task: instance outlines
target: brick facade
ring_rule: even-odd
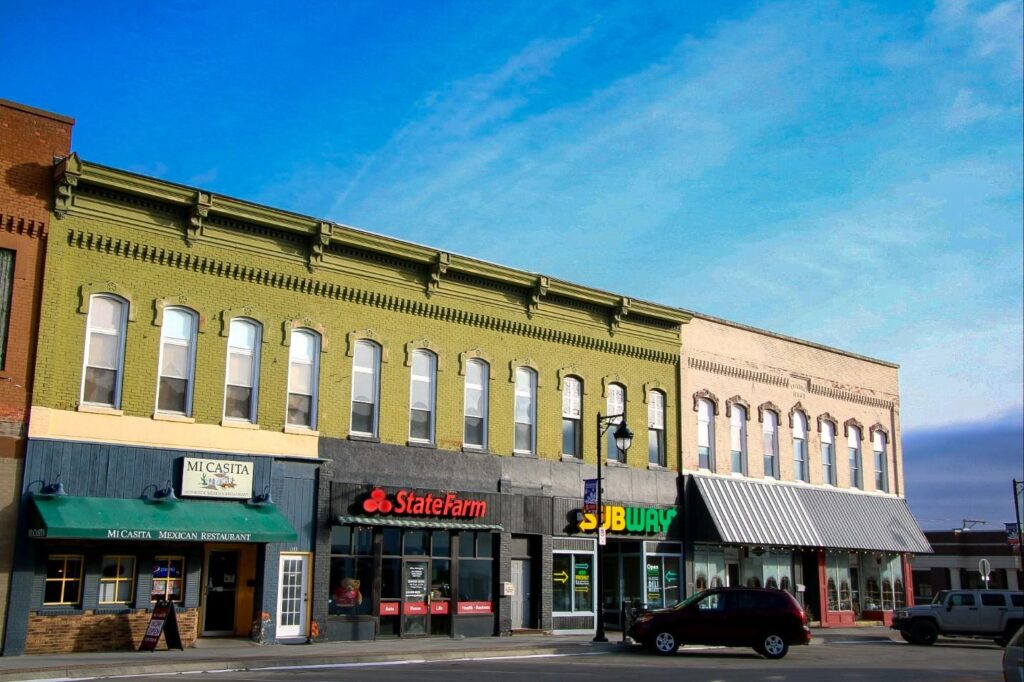
[[[0,367],[0,530],[0,597],[0,641],[3,637],[19,495],[28,411],[31,401],[36,333],[38,324],[43,264],[52,200],[54,157],[66,156],[70,149],[72,119],[0,99],[0,249],[14,251],[14,268],[9,309],[0,313],[8,315],[6,346]]]
[[[116,651],[139,648],[151,616],[149,610],[135,610],[127,613],[105,613],[87,612],[82,614],[54,615],[33,615],[29,617],[28,634],[24,654],[52,655],[77,652]],[[190,647],[197,637],[198,609],[181,609],[175,611],[183,646]],[[158,650],[167,650],[166,639],[162,636],[157,646]]]

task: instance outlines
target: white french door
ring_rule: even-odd
[[[309,570],[310,558],[309,554],[291,553],[281,553],[280,560],[277,637],[308,637],[309,607]]]

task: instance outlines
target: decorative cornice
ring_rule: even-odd
[[[623,319],[629,314],[632,303],[630,298],[626,297],[620,297],[618,301],[612,310],[609,322],[609,330],[610,334],[614,335],[617,329],[622,323]]]
[[[442,349],[428,338],[425,337],[420,339],[414,340],[404,344],[405,358],[405,367],[412,367],[412,360],[414,351],[419,350],[426,350],[430,352],[435,356],[436,362],[435,369],[439,372],[444,369],[444,355]]]
[[[531,319],[539,308],[541,300],[547,295],[550,282],[549,278],[545,276],[539,276],[530,291],[527,302],[527,317]]]
[[[68,230],[69,246],[108,255],[234,280],[360,305],[452,323],[465,325],[588,350],[670,365],[678,364],[678,353],[654,350],[646,346],[618,342],[555,329],[549,325],[529,324],[494,316],[360,288],[338,285],[311,278],[286,274],[266,268],[252,267],[216,258],[158,247],[134,241],[78,230]]]
[[[33,238],[45,240],[48,234],[46,223],[11,215],[4,214],[0,211],[0,229],[7,232]]]
[[[763,417],[766,410],[774,413],[778,419],[781,415],[781,409],[771,401],[766,401],[758,406],[757,410],[758,412],[758,419],[759,423],[763,423],[764,419]]]
[[[82,164],[77,154],[71,154],[54,167],[55,190],[54,195],[54,215],[59,219],[65,217],[72,206],[74,192],[82,175]]]
[[[317,232],[309,239],[309,251],[307,267],[310,272],[314,272],[315,268],[321,265],[323,260],[324,250],[329,246],[334,229],[334,224],[322,221],[319,222]]]
[[[440,287],[441,279],[447,272],[451,264],[451,254],[444,252],[438,252],[430,266],[426,282],[425,293],[428,298]]]
[[[458,372],[460,376],[466,376],[466,364],[468,360],[475,359],[481,360],[487,364],[489,369],[493,364],[493,360],[491,356],[483,351],[480,347],[462,352],[458,355],[459,363],[459,368]],[[488,369],[488,380],[490,381],[494,379],[493,373]]]
[[[714,415],[717,416],[720,414],[719,401],[717,397],[707,389],[702,389],[695,392],[692,397],[693,401],[692,409],[696,413],[699,409],[699,402],[703,399],[707,400],[712,403]]]
[[[788,387],[788,378],[767,373],[750,370],[690,356],[687,360],[688,366],[693,369],[749,381],[775,386]]]
[[[190,247],[202,236],[203,224],[204,219],[208,217],[210,208],[212,205],[212,196],[208,193],[197,190],[192,204],[189,208],[188,220],[186,223],[185,240],[186,244]]]
[[[744,408],[745,421],[750,421],[750,404],[738,395],[735,395],[725,401],[725,411],[726,417],[731,417],[733,405],[738,405]]]
[[[809,427],[810,423],[810,417],[808,413],[803,407],[801,402],[798,401],[790,410],[788,416],[790,429],[794,428],[794,415],[798,412],[802,414],[805,421],[805,426]]]
[[[387,342],[373,329],[367,328],[349,332],[346,336],[346,357],[353,357],[357,341],[362,340],[367,340],[376,344],[381,350],[380,357],[380,363],[387,363],[389,358],[389,350]]]
[[[861,405],[889,410],[895,409],[896,405],[894,401],[871,397],[844,390],[827,387],[817,384],[812,381],[808,390],[814,394]]]

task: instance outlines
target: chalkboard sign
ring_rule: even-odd
[[[140,644],[139,651],[155,651],[162,632],[165,637],[168,649],[184,649],[181,638],[173,602],[165,600],[158,600],[155,605],[144,636]]]

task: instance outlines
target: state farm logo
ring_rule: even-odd
[[[418,493],[407,490],[399,490],[391,497],[382,489],[375,487],[362,502],[363,512],[371,514],[385,514],[463,518],[481,518],[487,514],[487,500],[460,498],[458,494],[451,492],[436,492]]]
[[[369,496],[363,503],[363,510],[368,513],[388,513],[392,511],[393,507],[393,503],[387,499],[386,493],[381,489],[377,488],[372,491]]]

